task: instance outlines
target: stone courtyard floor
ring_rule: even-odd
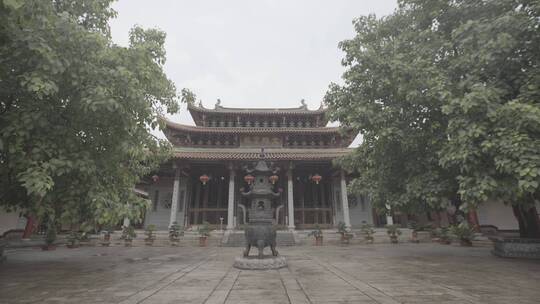
[[[35,249],[22,249],[8,252],[8,259],[0,267],[0,303],[239,303],[439,303],[540,303],[540,261],[502,259],[491,256],[488,248],[466,248],[433,244],[402,244],[395,245],[387,244],[312,247],[308,246],[279,248],[281,254],[288,259],[289,268],[267,271],[242,271],[231,267],[235,256],[240,256],[241,248],[199,247],[131,247],[86,247],[75,249],[59,248],[55,251],[45,252]]]

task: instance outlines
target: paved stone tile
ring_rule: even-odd
[[[240,248],[161,247],[157,248],[89,247],[70,250],[63,248],[50,252],[26,249],[8,252],[8,260],[0,266],[0,304],[37,303],[194,303],[214,304],[233,303],[295,303],[307,304],[330,303],[423,303],[453,304],[462,303],[489,303],[536,304],[540,298],[540,261],[510,260],[496,258],[490,255],[488,248],[466,248],[433,244],[400,244],[396,246],[381,244],[370,245],[306,247],[281,248],[279,252],[288,258],[289,268],[269,271],[245,271],[231,268],[234,257],[242,253]]]

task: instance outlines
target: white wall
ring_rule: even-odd
[[[155,225],[157,229],[164,230],[168,229],[170,218],[170,213],[171,209],[166,207],[166,205],[170,205],[172,199],[173,187],[173,179],[160,179],[159,181],[149,186],[148,191],[149,198],[152,202],[152,206],[148,210],[145,217],[145,227],[151,224]],[[184,196],[184,206],[186,203],[186,196],[187,192],[186,185],[187,179],[183,176],[180,180],[180,191],[179,196],[183,192]],[[179,225],[183,225],[184,219],[183,206],[178,205],[177,221]],[[155,197],[155,190],[159,191],[159,196],[156,210],[153,209]],[[182,201],[180,197],[178,202]]]
[[[0,208],[0,235],[1,235],[5,232],[12,229],[24,229],[26,224],[26,218],[22,217],[19,217],[19,212],[7,212],[2,208]]]
[[[477,212],[479,223],[481,225],[491,225],[496,226],[499,230],[518,230],[519,228],[518,223],[513,213],[511,206],[508,206],[500,202],[489,202],[482,204],[478,207]]]
[[[351,226],[356,227],[361,226],[363,222],[369,224],[373,224],[373,214],[372,216],[373,209],[371,204],[368,199],[363,199],[359,196],[356,197],[356,201],[353,197],[349,196],[349,210],[350,216]]]

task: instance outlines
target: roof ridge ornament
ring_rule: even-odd
[[[307,103],[306,105],[305,99],[301,99],[301,105],[300,109],[301,108],[308,110]]]
[[[218,98],[214,108],[216,109],[221,108],[222,108],[221,103],[221,102],[220,98]]]

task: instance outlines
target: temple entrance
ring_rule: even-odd
[[[220,225],[220,218],[223,218],[223,225],[227,224],[228,185],[228,175],[225,166],[213,165],[211,166],[204,166],[192,167],[190,178],[190,190],[191,195],[187,210],[187,221],[189,225],[197,225],[201,224],[205,221],[213,225]],[[204,178],[200,178],[205,175],[208,179]]]
[[[334,213],[332,199],[332,192],[331,171],[329,166],[306,166],[298,167],[294,172],[294,219],[296,228],[306,229],[313,228],[316,224],[322,228],[332,228]],[[320,176],[320,180],[315,177],[316,175]]]

